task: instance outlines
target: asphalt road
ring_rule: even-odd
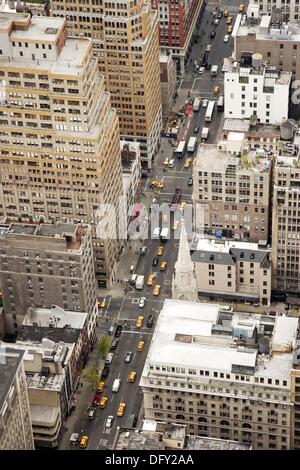
[[[163,272],[159,272],[159,265],[153,268],[152,261],[156,255],[156,251],[161,242],[157,240],[147,239],[144,244],[148,246],[146,255],[140,256],[136,269],[137,274],[145,274],[145,282],[150,272],[157,272],[156,283],[161,285],[161,294],[155,298],[152,293],[153,287],[144,286],[142,290],[138,291],[131,287],[123,298],[111,299],[107,308],[104,313],[111,322],[112,317],[124,326],[110,369],[110,374],[105,383],[104,395],[108,397],[108,402],[105,409],[97,408],[94,421],[88,421],[88,413],[79,420],[73,432],[81,432],[89,436],[88,449],[104,449],[112,446],[118,425],[126,425],[126,419],[132,414],[139,416],[142,400],[142,394],[138,386],[157,317],[162,307],[164,299],[171,297],[171,283],[178,250],[179,240],[170,239],[164,246],[164,254],[160,257],[160,261],[167,261],[167,269]],[[204,31],[198,44],[194,45],[191,55],[192,61],[186,76],[181,79],[178,93],[181,98],[190,91],[191,97],[198,96],[204,98],[217,100],[218,96],[212,94],[213,86],[218,85],[223,90],[223,75],[221,71],[223,58],[231,55],[233,44],[233,38],[227,43],[222,42],[227,30],[226,19],[222,18],[219,25],[216,29],[216,36],[213,40],[209,38],[212,27],[212,20],[211,12],[217,4],[223,9],[229,8],[231,16],[235,17],[240,1],[233,0],[230,6],[225,2],[208,4],[198,29],[200,33]],[[181,187],[183,195],[181,199],[187,202],[191,202],[192,187],[188,186],[188,180],[192,173],[192,166],[188,169],[183,169],[184,159],[175,159],[175,167],[165,171],[162,162],[166,157],[173,158],[173,148],[168,139],[164,139],[148,180],[143,180],[143,189],[147,200],[151,201],[152,197],[156,197],[159,203],[170,202],[175,187]],[[210,71],[206,71],[203,75],[193,76],[194,68],[194,60],[201,60],[207,44],[211,44],[212,48],[209,57],[209,61],[212,65],[219,64],[219,72],[216,78],[211,78]],[[204,123],[205,108],[193,114],[186,136],[194,135],[194,127],[199,124],[200,130],[198,136],[200,136],[202,127],[208,125]],[[208,143],[215,141],[219,131],[223,113],[215,110],[213,119],[209,126],[210,132]],[[154,178],[164,182],[164,188],[159,192],[155,192],[149,188],[149,181]],[[126,410],[123,417],[116,417],[117,407],[122,400],[126,403]],[[145,318],[144,325],[140,330],[134,326],[137,316],[142,314]],[[121,378],[121,387],[117,393],[112,393],[112,383],[117,378]],[[127,379],[130,371],[134,371],[138,374],[134,384],[128,383]],[[155,320],[151,330],[145,326],[149,314],[153,314]],[[105,429],[106,418],[110,415],[114,416],[113,424],[111,429]],[[124,357],[127,351],[133,351],[133,356],[130,364],[124,363]],[[136,352],[137,342],[142,339],[146,343],[142,352]],[[147,297],[145,308],[139,308],[138,303],[141,296]]]

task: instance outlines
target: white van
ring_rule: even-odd
[[[233,307],[226,305],[228,306],[225,306],[221,305],[220,307],[220,311],[227,312],[233,312]]]
[[[118,392],[121,384],[121,379],[115,379],[113,383],[112,390],[112,392]]]
[[[169,169],[170,168],[173,168],[175,163],[175,160],[173,159],[171,159],[168,164]]]
[[[160,228],[155,228],[153,232],[153,239],[159,239],[160,235]]]
[[[111,363],[113,359],[113,353],[108,353],[105,360],[105,364],[107,365],[111,364]]]

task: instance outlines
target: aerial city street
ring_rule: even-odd
[[[83,1],[39,0],[32,2],[0,1],[0,151],[1,155],[0,216],[0,450],[55,449],[73,451],[103,451],[237,450],[300,450],[300,273],[300,146],[298,82],[300,78],[300,23],[297,1],[285,2],[222,0],[89,0]]]

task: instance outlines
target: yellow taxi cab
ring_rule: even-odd
[[[154,282],[156,276],[154,275],[156,274],[149,274],[147,281],[147,285],[150,286],[152,286]]]
[[[187,158],[184,164],[184,168],[189,168],[192,162],[192,159],[191,158]]]
[[[100,381],[98,384],[97,391],[98,392],[100,393],[103,392],[105,383],[104,381]]]
[[[157,256],[162,256],[164,252],[164,248],[163,246],[159,246],[156,253]]]
[[[161,286],[157,284],[157,286],[156,284],[153,290],[153,294],[154,296],[158,296],[160,293]]]
[[[173,225],[172,227],[173,231],[177,230],[178,229],[180,225],[180,221],[176,220],[175,220]]]
[[[140,340],[142,341],[139,341],[137,347],[137,351],[140,352],[143,350],[144,346],[144,341]]]
[[[229,33],[232,33],[233,28],[230,24],[227,29],[228,34]]]
[[[98,304],[98,308],[102,309],[105,308],[106,304],[106,298],[104,298],[101,302],[99,299]]]
[[[128,382],[130,383],[134,383],[136,379],[136,373],[135,371],[131,371],[128,377]]]
[[[157,189],[162,189],[164,187],[163,183],[159,181],[153,180],[151,183],[152,187],[156,188]]]
[[[141,328],[143,325],[144,317],[142,316],[138,316],[136,322],[136,326],[137,328]]]
[[[226,21],[227,24],[230,25],[231,25],[232,22],[232,18],[233,17],[229,16]]]
[[[244,10],[245,6],[244,4],[240,4],[239,7],[239,11],[241,14]]]
[[[119,417],[122,417],[123,416],[125,412],[126,404],[125,402],[120,402],[116,415]]]
[[[163,160],[163,165],[166,166],[168,166],[169,162],[169,159],[167,158],[165,158],[164,162]]]
[[[84,437],[83,435],[80,441],[80,445],[79,443],[80,448],[86,448],[88,443],[88,436],[84,435]]]
[[[108,400],[109,399],[105,396],[103,396],[100,401],[99,406],[102,410],[103,409],[106,407]]]
[[[224,14],[223,12],[224,17],[228,17],[229,13],[229,11],[228,10],[224,10]]]
[[[219,86],[215,86],[213,89],[213,93],[216,94],[218,94],[220,91],[220,87]]]
[[[186,206],[186,202],[184,201],[183,200],[180,204],[179,208],[181,212],[183,212]]]
[[[160,263],[160,271],[165,271],[167,267],[167,262],[164,261]]]

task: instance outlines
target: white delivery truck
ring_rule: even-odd
[[[121,379],[115,379],[113,383],[112,390],[112,392],[118,392],[121,384]]]
[[[218,65],[213,65],[211,69],[211,76],[217,76],[218,72]]]
[[[207,127],[203,127],[201,135],[201,138],[205,140],[208,138],[209,130],[209,128]]]
[[[169,238],[169,228],[165,227],[166,228],[163,228],[161,232],[161,236],[160,237],[162,242],[167,242]]]
[[[209,101],[205,116],[205,120],[206,122],[210,122],[212,121],[212,117],[214,109],[215,103],[214,101]]]
[[[188,142],[188,146],[187,148],[188,152],[194,152],[196,147],[197,142],[197,138],[193,136],[191,137],[190,138]]]
[[[136,283],[135,285],[136,289],[140,290],[143,289],[144,285],[144,277],[143,275],[139,275],[137,278]]]
[[[201,102],[200,98],[196,97],[195,98],[193,102],[193,111],[199,111]]]

